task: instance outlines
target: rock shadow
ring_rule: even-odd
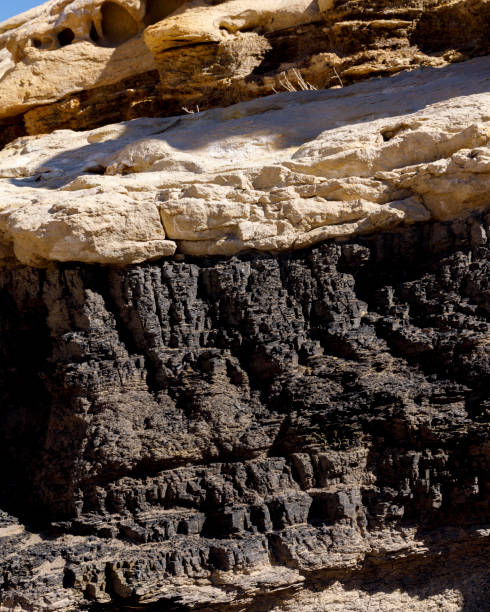
[[[403,117],[421,110],[425,107],[459,97],[465,97],[490,91],[490,56],[440,68],[425,67],[383,79],[372,79],[337,90],[286,92],[221,109],[213,109],[200,113],[176,117],[152,119],[145,118],[124,122],[117,136],[98,143],[96,135],[91,143],[69,150],[64,150],[41,162],[30,177],[10,179],[13,185],[55,189],[62,187],[78,176],[91,173],[104,174],[108,159],[129,143],[145,138],[160,140],[177,153],[193,154],[198,162],[200,155],[210,155],[212,149],[237,140],[246,144],[248,136],[269,139],[267,146],[282,150],[297,147],[316,138],[323,132],[343,126],[353,126],[380,119]],[[256,158],[256,152],[251,149],[250,161]]]

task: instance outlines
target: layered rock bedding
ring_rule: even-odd
[[[396,604],[408,610],[475,610],[487,600],[488,542],[489,276],[488,215],[443,223],[428,223],[339,244],[329,242],[305,251],[284,255],[248,254],[230,258],[169,260],[121,269],[53,264],[44,271],[19,266],[1,273],[2,464],[10,467],[4,473],[2,503],[11,518],[5,517],[1,594],[4,610],[17,603],[24,609],[78,609],[84,601],[142,606],[159,602],[158,610],[210,607],[220,609],[389,610]]]
[[[441,66],[489,53],[490,35],[490,0],[236,0],[222,2],[214,0],[52,0],[0,25],[0,129],[0,145],[24,134],[48,133],[58,128],[86,129],[143,116],[173,116],[182,114],[183,107],[193,110],[225,105],[300,87],[336,87],[374,76],[386,76],[419,66]]]
[[[141,611],[273,612],[484,611],[490,602],[489,568],[490,260],[490,115],[489,2],[485,0],[359,0],[190,2],[149,0],[54,0],[0,25],[0,585],[0,612]]]
[[[47,136],[20,138],[0,151],[0,253],[5,261],[17,260],[25,264],[44,267],[50,260],[125,265],[179,253],[198,255],[230,255],[249,249],[268,251],[303,248],[331,237],[344,237],[432,219],[449,220],[490,204],[490,59],[486,57],[444,68],[428,68],[397,76],[385,81],[374,80],[338,90],[291,92],[204,113],[165,119],[141,119],[84,132],[61,130]]]

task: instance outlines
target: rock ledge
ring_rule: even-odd
[[[50,135],[20,138],[0,151],[0,247],[4,262],[15,261],[43,267],[51,260],[123,265],[145,261],[179,252],[195,255],[232,255],[248,249],[276,252],[306,247],[329,238],[343,238],[431,219],[449,220],[490,205],[490,58],[481,58],[438,69],[428,68],[402,74],[386,80],[373,80],[336,90],[285,93],[234,106],[168,119],[141,119],[84,132],[58,131]]]

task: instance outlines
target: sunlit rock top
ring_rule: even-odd
[[[2,259],[42,266],[53,260],[125,265],[180,252],[195,255],[230,255],[249,249],[274,252],[302,248],[329,238],[341,238],[431,219],[447,220],[490,205],[490,57],[438,69],[427,68],[386,79],[373,80],[336,90],[284,93],[225,108],[164,119],[140,119],[84,132],[61,130],[49,135],[20,138],[0,151],[0,230]]]
[[[72,92],[87,89],[96,85],[107,85],[131,75],[155,68],[152,56],[139,35],[144,27],[145,11],[145,0],[120,0],[116,2],[101,0],[53,0],[0,24],[0,118],[17,114],[37,105],[53,102]]]

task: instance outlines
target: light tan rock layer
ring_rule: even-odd
[[[145,0],[117,0],[108,2],[104,0],[52,0],[40,6],[0,24],[0,118],[15,115],[35,106],[52,103],[70,93],[115,83],[130,76],[154,69],[155,64],[141,37],[145,15]]]
[[[384,80],[374,80],[337,90],[285,93],[222,109],[167,119],[140,119],[84,132],[61,130],[50,135],[20,138],[0,151],[0,228],[2,257],[41,267],[52,260],[125,265],[172,254],[176,251],[194,255],[230,255],[249,249],[272,252],[306,247],[319,241],[388,229],[395,226],[433,219],[447,220],[490,205],[490,57],[439,69],[425,69]]]
[[[402,3],[389,0],[273,0],[266,2],[262,0],[193,0],[52,0],[40,7],[0,24],[0,147],[20,135],[46,133],[60,128],[89,129],[113,122],[144,116],[173,116],[181,114],[183,107],[195,110],[227,105],[291,88],[313,87],[320,88],[344,85],[373,76],[386,75],[423,65],[440,66],[490,52],[490,0],[410,0]]]
[[[15,115],[30,108],[60,100],[66,94],[111,84],[131,76],[155,69],[156,65],[152,54],[143,42],[142,33],[147,24],[164,18],[164,29],[149,30],[147,40],[151,42],[150,49],[160,53],[166,49],[198,43],[226,42],[231,33],[236,34],[245,29],[255,29],[265,32],[278,30],[321,19],[319,5],[311,0],[272,0],[265,4],[261,0],[221,2],[221,6],[205,6],[213,1],[153,0],[53,0],[0,24],[0,118]],[[321,0],[320,4],[326,7],[332,4],[332,0]],[[175,12],[177,16],[169,19],[165,18]],[[233,73],[233,65],[227,68]]]

